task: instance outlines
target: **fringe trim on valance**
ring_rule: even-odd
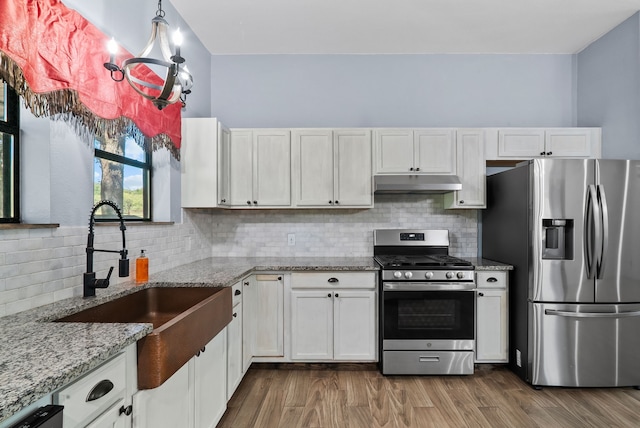
[[[167,148],[176,160],[180,160],[180,153],[171,140],[166,134],[160,134],[149,138],[142,133],[131,119],[124,117],[113,119],[106,119],[98,117],[83,105],[80,101],[76,91],[68,89],[45,93],[36,93],[31,90],[19,66],[3,52],[0,51],[0,79],[9,84],[23,100],[25,106],[37,117],[48,117],[53,120],[62,120],[71,126],[76,134],[89,145],[93,146],[95,137],[115,136],[125,134],[129,135],[147,152]]]

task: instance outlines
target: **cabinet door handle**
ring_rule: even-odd
[[[414,168],[412,167],[408,169],[411,171],[414,171]]]
[[[233,313],[232,315],[235,319],[237,317],[237,313]]]
[[[337,199],[335,202],[336,205],[340,203],[339,202]]]
[[[222,199],[221,202],[222,203],[226,203],[226,199]]]
[[[253,204],[257,205],[258,203],[258,202],[254,200],[253,203]]]
[[[493,277],[489,277],[488,279],[487,277],[487,282],[494,283],[498,281],[497,278]]]
[[[249,205],[251,205],[251,201],[248,200],[247,203]]]
[[[337,294],[336,292],[335,297],[338,298],[339,296],[338,292]]]
[[[329,203],[330,205],[333,204],[333,201],[330,200]]]
[[[546,154],[550,156],[551,154],[552,156],[552,152],[550,151],[546,153]]]
[[[241,295],[241,291],[239,290],[235,290],[235,291],[234,295],[236,296]]]
[[[340,281],[337,278],[333,277],[332,277],[328,279],[328,282],[331,283],[336,283]]]
[[[479,297],[483,297],[484,295],[484,293],[480,292],[478,294]]]
[[[277,280],[278,278],[278,281],[282,280],[282,277],[280,276],[278,276]]]
[[[132,414],[132,406],[130,405],[126,407],[123,404],[119,410],[119,415],[126,414],[124,415],[128,416]]]
[[[250,283],[247,281],[248,282],[244,282],[245,287],[246,286],[249,286]]]
[[[545,155],[545,152],[541,152],[540,155],[543,156]]]
[[[332,296],[331,293],[328,293],[327,296],[328,297],[330,298]]]
[[[114,384],[109,380],[106,379],[99,382],[92,388],[87,397],[85,402],[90,402],[101,398],[106,395],[114,388]]]
[[[460,204],[464,204],[464,200],[460,200],[459,202]]]
[[[420,168],[418,167],[414,170],[419,171],[420,171]]]

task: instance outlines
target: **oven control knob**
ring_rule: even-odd
[[[446,278],[448,279],[452,279],[454,276],[453,272],[447,272],[446,274]]]
[[[464,279],[465,275],[464,272],[458,272],[456,276],[457,276],[458,279]]]
[[[433,272],[429,272],[431,271],[425,273],[425,278],[427,279],[431,279],[433,276]]]
[[[400,278],[402,277],[402,273],[399,271],[397,271],[393,273],[393,276],[396,278]]]
[[[410,272],[405,272],[404,276],[406,276],[404,277],[408,279],[413,277],[412,272],[408,271]]]

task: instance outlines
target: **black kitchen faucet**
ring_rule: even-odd
[[[83,297],[92,297],[96,295],[95,288],[107,288],[109,285],[109,280],[113,270],[113,265],[110,269],[106,278],[102,279],[96,279],[96,274],[93,270],[93,252],[120,253],[119,266],[119,277],[125,277],[129,276],[129,261],[127,257],[128,252],[126,248],[125,235],[126,227],[120,210],[114,202],[107,200],[103,200],[94,205],[89,220],[89,231],[86,252],[87,256],[86,263],[87,270],[84,274],[83,289]],[[96,249],[93,247],[94,237],[94,233],[93,229],[95,220],[95,213],[97,209],[105,205],[112,207],[118,216],[120,223],[120,229],[122,232],[122,250],[112,250]]]

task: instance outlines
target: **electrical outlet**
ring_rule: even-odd
[[[287,238],[289,247],[290,246],[295,246],[296,241],[294,233],[289,233]]]

